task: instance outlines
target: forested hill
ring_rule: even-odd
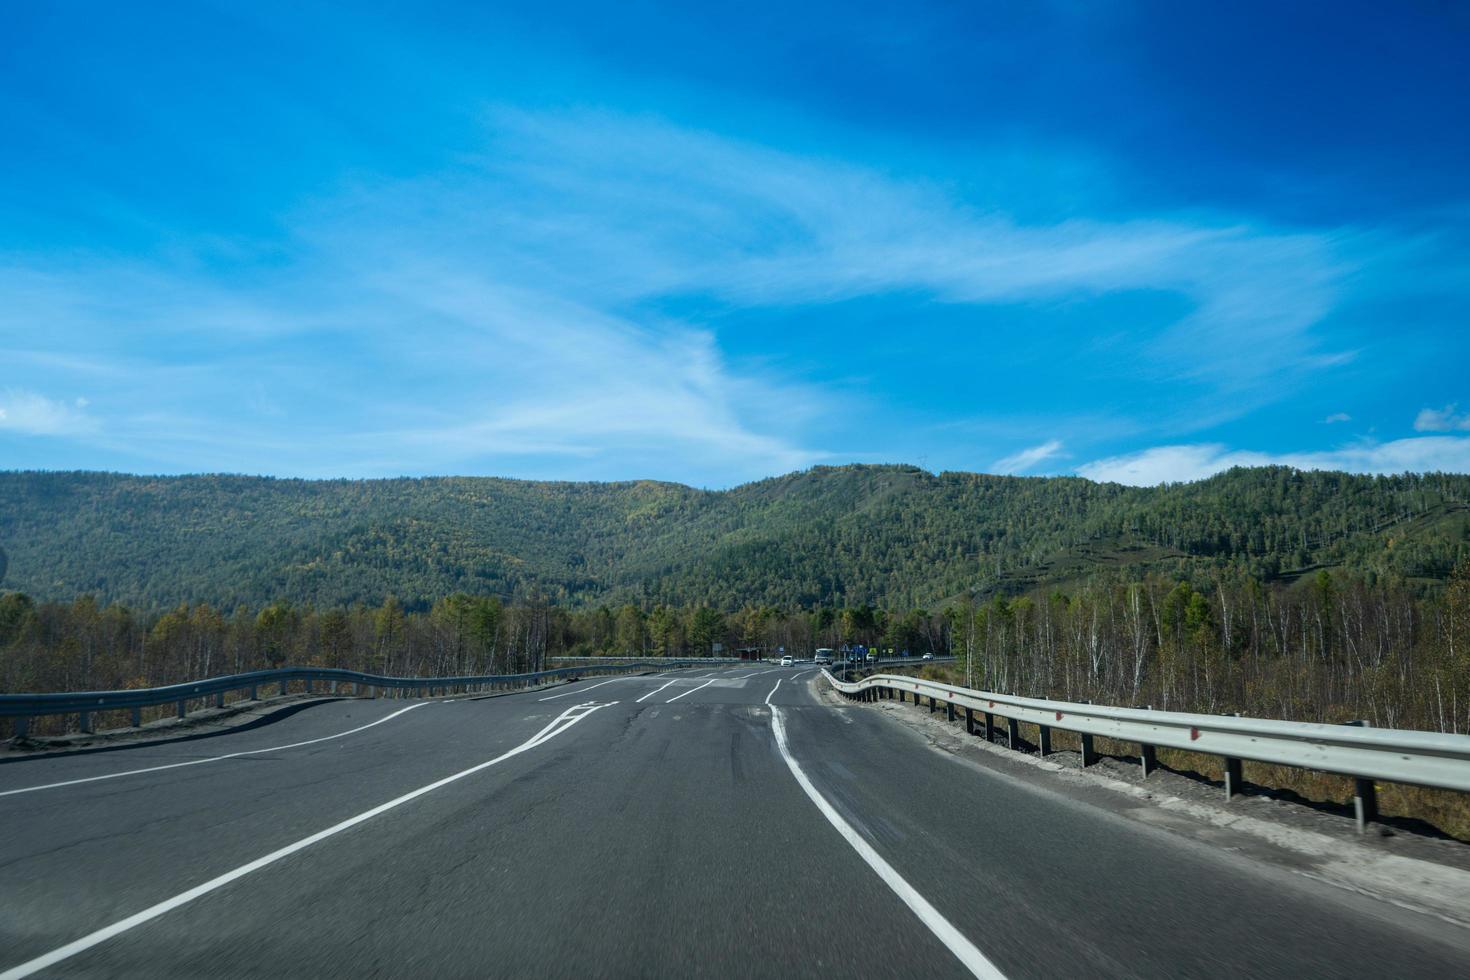
[[[524,596],[535,591],[557,602],[638,601],[715,604],[930,606],[971,590],[1008,592],[1084,579],[1101,571],[1199,573],[1230,566],[1264,579],[1288,578],[1324,566],[1432,587],[1470,552],[1470,476],[1367,477],[1269,468],[1233,470],[1201,482],[1140,489],[1070,478],[1026,478],[927,472],[903,466],[820,467],[715,493],[667,483],[556,483],[477,478],[308,481],[228,476],[146,477],[91,473],[0,472],[0,587],[54,600],[86,594],[148,608],[203,601],[225,609],[283,598],[318,605],[379,602],[391,593],[412,607],[455,592]]]

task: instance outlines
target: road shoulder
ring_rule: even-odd
[[[929,748],[960,763],[1038,790],[1055,793],[1141,823],[1358,894],[1470,929],[1470,844],[1395,831],[1359,835],[1350,820],[1261,795],[1246,795],[1228,802],[1208,800],[1214,787],[1173,771],[1155,772],[1143,782],[1136,766],[1112,758],[1083,770],[1076,752],[1058,752],[1043,758],[996,743],[965,733],[962,721],[949,722],[943,709],[933,713],[912,704],[889,701],[857,704],[837,695],[819,675],[810,682],[811,693],[821,703],[848,710],[870,711],[917,734]]]

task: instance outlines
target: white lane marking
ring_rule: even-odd
[[[589,691],[621,680],[630,679],[619,677],[586,687],[577,687],[574,684],[574,689],[563,693],[541,698],[537,701],[547,701],[569,696],[576,693]]]
[[[774,695],[784,679],[778,679],[776,684],[768,694],[765,700],[766,705],[771,705],[771,697]]]
[[[670,680],[659,688],[652,691],[637,699],[636,703],[640,703],[644,701],[675,683],[677,682],[677,678]]]
[[[665,703],[670,703],[704,688],[715,682],[713,678],[700,685],[672,697]]]
[[[961,962],[974,976],[988,980],[1005,980],[1004,974],[974,945],[895,870],[826,800],[814,786],[790,752],[779,708],[773,706],[772,725],[778,748],[793,775],[806,794],[838,832],[923,923]]]
[[[353,729],[326,736],[293,743],[251,750],[245,750],[217,756],[112,773],[2,791],[0,797],[123,777],[198,765],[246,756],[296,748],[340,738],[363,731],[384,723],[408,711],[434,703],[425,701],[400,709],[385,717]]]
[[[415,799],[508,759],[546,742],[567,730],[593,712],[616,703],[596,704],[590,702],[569,708],[530,739],[496,757],[407,793],[277,850],[72,942],[0,973],[0,980],[19,980],[79,954],[107,940],[148,922],[262,868]]]

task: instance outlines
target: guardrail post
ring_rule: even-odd
[[[1043,725],[1038,725],[1039,734],[1038,745],[1038,756],[1045,757],[1051,753],[1051,727]]]
[[[221,691],[216,693],[215,702],[215,708],[223,708],[225,705],[225,692]]]
[[[142,724],[141,715],[141,706],[134,706],[131,710],[131,725],[135,728],[140,728]]]
[[[965,707],[965,728],[967,735],[976,735],[973,708]]]
[[[1153,744],[1140,743],[1140,755],[1142,775],[1146,779],[1150,773],[1158,768],[1156,748]],[[1152,705],[1145,705],[1142,710],[1152,710]]]
[[[954,703],[951,701],[946,702],[946,709],[947,719],[950,723],[956,720],[956,711]]]
[[[90,712],[84,711],[79,713],[79,732],[86,734],[90,734],[92,730]]]
[[[14,723],[14,729],[16,737],[23,738],[27,736],[29,727],[29,718],[25,716],[16,716]]]
[[[1007,729],[1008,747],[1013,750],[1017,749],[1019,742],[1019,736],[1018,721],[1013,717],[1006,717]]]
[[[1097,754],[1095,750],[1092,734],[1079,733],[1079,738],[1081,745],[1081,764],[1084,768],[1097,763]],[[1091,704],[1092,700],[1083,700],[1078,703]]]
[[[312,679],[308,678],[304,681],[304,692],[310,694],[313,690],[313,684]]]
[[[280,683],[280,695],[285,696],[288,692],[288,680],[283,679]]]
[[[984,713],[984,737],[987,742],[993,742],[994,722],[994,717],[993,713],[988,711]]]
[[[1378,820],[1379,815],[1375,782],[1371,779],[1355,778],[1355,789],[1354,802],[1356,823],[1360,833],[1366,833],[1367,825]]]
[[[1224,757],[1224,786],[1225,798],[1228,802],[1232,797],[1241,793],[1244,785],[1241,760],[1237,758]]]
[[[177,703],[177,717],[181,719],[186,717],[187,703],[187,699],[180,699]]]
[[[1224,789],[1226,802],[1243,792],[1244,784],[1242,762],[1239,758],[1222,757],[1224,768]],[[1240,712],[1225,713],[1223,717],[1240,717]]]
[[[929,713],[932,715],[935,711],[937,707],[937,702],[935,697],[931,694],[929,697]]]
[[[1379,815],[1378,810],[1376,784],[1372,779],[1354,777],[1354,805],[1356,825],[1359,833],[1366,833],[1368,824],[1377,821]],[[1367,720],[1357,720],[1345,723],[1350,726],[1366,728],[1372,727]]]
[[[249,700],[254,701],[259,700],[258,687],[257,685],[251,685],[250,690],[250,695]]]

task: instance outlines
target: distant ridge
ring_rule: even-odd
[[[1006,477],[957,472],[931,474],[913,466],[816,467],[716,492],[653,481],[585,483],[462,477],[319,481],[219,475],[154,477],[78,472],[0,472],[0,570],[7,588],[62,601],[85,594],[151,609],[203,601],[225,609],[279,599],[316,604],[378,603],[391,593],[413,608],[454,592],[541,596],[578,605],[617,601],[797,606],[867,603],[889,607],[930,606],[961,596],[1061,585],[1098,575],[1241,573],[1278,581],[1324,567],[1403,582],[1413,590],[1433,589],[1470,550],[1470,476],[1435,474],[1374,477],[1273,467],[1232,470],[1195,483],[1139,489],[1075,478]]]

